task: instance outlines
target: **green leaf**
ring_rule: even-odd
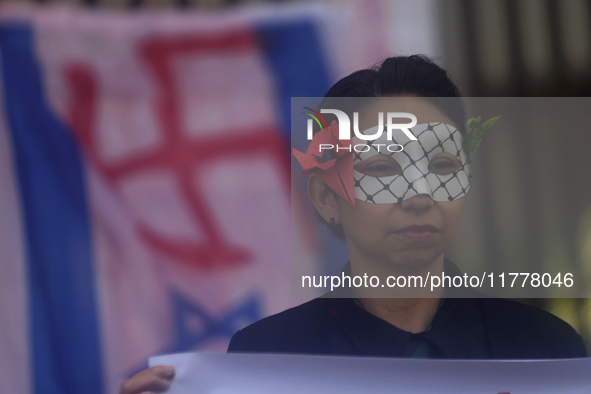
[[[480,124],[481,120],[480,116],[469,119],[466,124],[466,134],[463,140],[463,148],[467,157],[467,161],[470,165],[474,161],[476,152],[482,140],[485,131],[492,127],[496,123],[500,116],[495,117],[488,120],[482,124]],[[472,167],[470,173],[470,178],[472,175]]]
[[[481,130],[482,128],[484,132],[485,131],[494,125],[498,120],[501,116],[500,114],[499,116],[492,118],[488,120],[480,126]]]
[[[468,119],[467,123],[466,128],[468,132],[471,132],[477,127],[481,120],[481,117],[479,116],[480,117]]]

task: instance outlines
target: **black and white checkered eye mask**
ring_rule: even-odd
[[[380,204],[401,202],[419,194],[427,194],[435,201],[443,202],[456,200],[464,196],[469,188],[469,180],[470,168],[465,154],[462,149],[462,136],[459,130],[450,125],[442,123],[427,123],[418,125],[410,129],[418,140],[414,141],[404,137],[394,136],[394,141],[387,140],[386,133],[382,133],[381,137],[374,141],[364,141],[370,148],[365,152],[354,152],[354,165],[380,154],[390,155],[401,166],[402,172],[396,175],[379,177],[366,175],[354,170],[355,190],[355,198],[362,201]],[[429,171],[429,164],[433,157],[442,152],[446,152],[458,158],[462,164],[456,171],[446,175],[438,175]],[[390,152],[383,147],[394,143],[401,144],[404,150],[397,152]],[[377,126],[366,131],[368,135],[375,133]],[[401,142],[402,137],[405,142]]]

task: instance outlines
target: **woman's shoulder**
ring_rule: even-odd
[[[587,353],[581,336],[566,322],[546,311],[510,300],[486,298],[473,298],[464,300],[481,304],[488,342],[492,359],[540,359],[586,357]],[[263,319],[237,332],[232,338],[227,352],[259,352],[313,354],[327,354],[329,340],[328,323],[330,312],[329,298],[319,298]]]
[[[565,334],[576,334],[576,331],[566,322],[554,315],[542,309],[511,300],[495,298],[483,298],[482,303],[486,312],[486,317],[500,326],[510,326],[516,328],[528,328],[530,334],[538,332],[548,334],[554,332]],[[528,330],[519,330],[520,333],[528,332]]]
[[[541,309],[514,301],[505,299],[485,299],[482,302],[490,342],[493,353],[493,358],[561,358],[586,357],[587,353],[582,338],[569,324],[552,314]]]
[[[303,304],[265,318],[250,325],[237,332],[232,338],[228,348],[228,352],[262,352],[315,354],[322,353],[326,342],[326,318],[327,298],[317,298]]]

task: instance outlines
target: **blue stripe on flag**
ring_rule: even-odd
[[[0,43],[6,115],[13,142],[26,226],[27,241],[30,318],[34,383],[34,394],[97,394],[103,392],[95,286],[91,253],[90,225],[81,157],[71,135],[51,111],[44,99],[40,70],[33,51],[33,35],[31,29],[23,25],[5,24],[0,27]]]
[[[280,117],[283,131],[288,142],[290,139],[291,119],[291,97],[323,97],[330,87],[330,80],[328,67],[321,49],[319,36],[313,22],[309,20],[295,20],[290,22],[270,22],[262,23],[255,27],[255,31],[260,42],[267,64],[274,76],[279,103]]]
[[[327,53],[321,49],[320,37],[315,24],[310,20],[303,19],[286,22],[263,23],[254,27],[261,44],[267,64],[275,77],[276,89],[278,96],[282,131],[289,147],[291,141],[291,97],[323,97],[331,86],[331,73],[325,60]],[[342,266],[349,258],[347,250],[337,238],[332,236],[327,228],[322,227],[324,243],[322,258],[324,265],[323,270],[327,273],[333,273],[335,269],[340,270]],[[300,140],[293,146],[309,146],[304,132],[293,137]],[[286,160],[291,160],[291,149],[285,154]]]

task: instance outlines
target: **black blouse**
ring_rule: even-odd
[[[350,298],[318,298],[304,304],[261,320],[237,332],[233,337],[228,348],[228,352],[254,352],[401,357],[415,357],[469,359],[537,359],[587,357],[587,353],[581,337],[565,322],[545,311],[508,300],[485,298],[446,298],[436,313],[430,327],[425,333],[413,334],[400,329],[366,311]],[[460,271],[454,264],[446,259],[445,272]]]

